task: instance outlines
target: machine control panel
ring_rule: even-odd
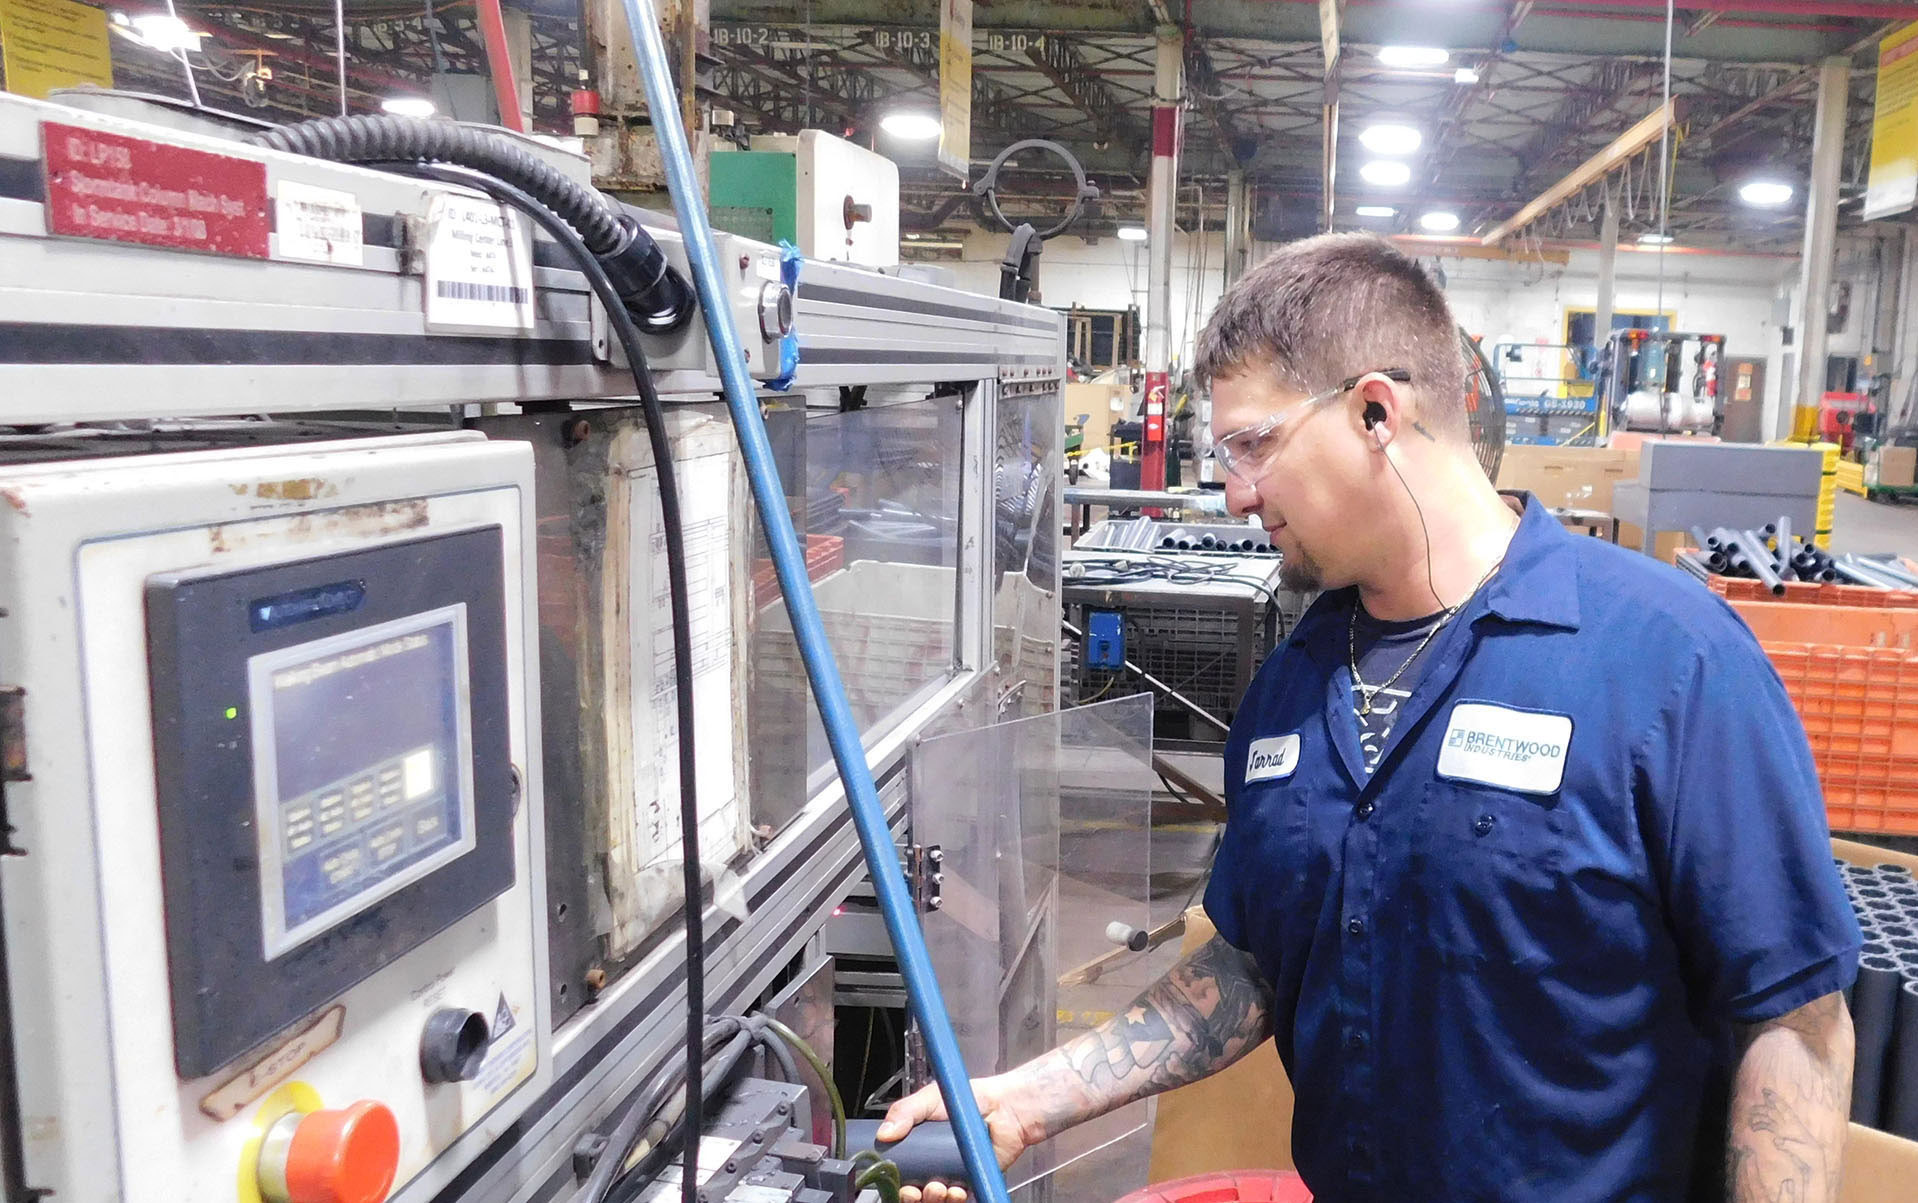
[[[460,701],[470,694],[465,604],[457,605],[255,656],[248,665],[256,805],[261,858],[264,943],[269,956],[276,957],[474,849],[471,717]]]
[[[501,531],[483,528],[234,571],[155,574],[147,582],[146,601],[177,1068],[187,1078],[216,1071],[506,889],[513,881],[512,817],[517,787],[508,751]]]

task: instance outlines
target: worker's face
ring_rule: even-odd
[[[1236,516],[1256,516],[1284,558],[1280,583],[1288,588],[1306,590],[1351,584],[1346,568],[1355,558],[1353,514],[1361,511],[1356,496],[1365,454],[1348,394],[1304,406],[1307,396],[1280,387],[1267,371],[1254,370],[1212,381],[1212,433],[1215,441],[1262,426],[1278,415],[1282,420],[1225,475],[1227,508]]]

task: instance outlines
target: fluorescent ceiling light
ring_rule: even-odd
[[[1356,208],[1355,212],[1359,217],[1386,218],[1395,216],[1397,211],[1393,206],[1368,205],[1361,205]]]
[[[192,30],[181,18],[163,13],[149,13],[134,16],[123,22],[136,40],[155,50],[165,53],[175,53],[181,51],[197,51],[201,40],[209,35]]]
[[[1781,206],[1793,198],[1794,190],[1791,184],[1775,180],[1757,179],[1746,182],[1739,188],[1739,197],[1747,204],[1763,207]]]
[[[1407,155],[1416,151],[1422,143],[1422,135],[1418,128],[1409,125],[1392,123],[1380,123],[1368,127],[1361,132],[1359,140],[1367,150],[1383,155]]]
[[[1377,55],[1378,61],[1388,67],[1401,68],[1430,68],[1444,65],[1449,59],[1449,52],[1443,48],[1407,45],[1387,45],[1380,48]]]
[[[429,118],[435,115],[436,108],[432,101],[423,97],[409,96],[387,97],[381,101],[381,109],[389,114],[407,117],[422,118]]]
[[[880,123],[882,130],[893,137],[914,141],[929,141],[939,137],[942,129],[939,119],[927,113],[910,111],[895,111],[885,116]]]
[[[1430,211],[1420,216],[1419,223],[1421,228],[1429,232],[1440,233],[1451,232],[1460,226],[1460,218],[1456,213],[1445,211]]]
[[[1638,236],[1637,242],[1644,245],[1668,245],[1676,241],[1671,234],[1662,234],[1655,231],[1648,231]]]
[[[1476,67],[1458,67],[1454,74],[1454,83],[1462,85],[1470,85],[1477,84],[1480,80],[1480,73]]]
[[[1391,187],[1402,186],[1410,180],[1411,168],[1403,162],[1383,159],[1368,161],[1360,169],[1360,176],[1367,183],[1378,186]]]
[[[1142,226],[1120,226],[1116,232],[1118,237],[1122,240],[1136,242],[1145,242],[1148,237],[1148,231]]]

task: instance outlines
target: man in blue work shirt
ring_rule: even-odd
[[[1813,1201],[1837,1199],[1853,1041],[1842,992],[1854,978],[1860,934],[1832,863],[1818,782],[1799,719],[1754,638],[1729,609],[1672,568],[1564,530],[1534,501],[1510,506],[1486,482],[1467,437],[1465,368],[1445,298],[1417,264],[1371,236],[1330,235],[1286,245],[1222,298],[1199,341],[1195,370],[1212,391],[1215,443],[1233,512],[1258,516],[1283,554],[1288,585],[1326,590],[1252,684],[1224,750],[1229,821],[1204,902],[1219,932],[1111,1022],[1016,1070],[974,1085],[1002,1160],[1078,1121],[1212,1073],[1272,1036],[1297,1090],[1293,1152],[1304,1180],[1322,1200]],[[935,1091],[895,1104],[884,1137],[942,1113]],[[933,1185],[920,1203],[949,1203],[953,1192]]]

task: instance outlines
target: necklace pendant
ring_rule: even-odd
[[[1363,702],[1359,711],[1360,717],[1369,717],[1372,712],[1372,703],[1370,698],[1366,697]]]

